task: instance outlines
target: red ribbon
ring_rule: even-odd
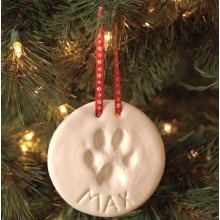
[[[122,111],[121,91],[120,76],[119,62],[118,55],[117,35],[118,31],[117,26],[117,21],[115,24],[115,28],[114,45],[114,92],[115,108],[115,112],[117,116],[121,116],[120,115]]]
[[[98,30],[98,35],[96,39],[96,65],[95,84],[95,108],[96,116],[99,117],[100,117],[103,111],[103,107],[104,89],[104,28],[102,27],[101,26]],[[100,7],[98,13],[99,17],[103,11],[103,9],[104,8]]]
[[[95,85],[95,112],[97,117],[100,117],[103,111],[104,88],[104,29],[105,28],[101,27],[98,30],[98,35],[96,39],[96,64]],[[115,112],[117,116],[120,116],[122,109],[121,93],[120,76],[119,66],[118,55],[117,34],[117,22],[115,25],[114,52],[114,92],[115,108]],[[103,7],[100,7],[98,11],[98,15],[100,16],[101,15],[103,11]]]

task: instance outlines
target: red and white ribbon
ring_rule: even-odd
[[[96,64],[95,85],[95,112],[97,117],[100,117],[103,111],[104,88],[104,28],[100,27],[98,30],[96,41]],[[117,116],[121,116],[120,115],[122,111],[121,91],[120,76],[119,63],[118,54],[117,33],[117,32],[117,22],[115,25],[114,50],[114,92],[115,108],[115,112]],[[100,7],[98,11],[98,16],[100,16],[101,15],[103,11],[103,7]]]
[[[114,48],[114,92],[115,108],[115,112],[117,116],[121,116],[120,115],[122,111],[121,91],[120,76],[119,62],[118,55],[118,46],[117,42],[118,42],[117,36],[118,32],[117,21],[115,24]]]
[[[104,91],[104,28],[102,27],[101,26],[98,30],[98,35],[96,39],[96,65],[95,84],[95,108],[96,116],[99,117],[100,117],[103,111],[103,107]],[[102,13],[104,8],[100,7],[98,13],[99,17]]]

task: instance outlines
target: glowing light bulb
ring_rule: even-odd
[[[153,28],[152,27],[148,22],[147,22],[146,21],[143,25],[143,27]]]
[[[212,159],[212,155],[210,150],[208,150],[207,157],[206,156],[207,161],[211,161]]]
[[[19,58],[21,57],[22,53],[22,44],[19,42],[14,42],[12,45],[12,46],[14,50],[15,56]]]
[[[155,10],[155,8],[153,7],[149,7],[148,10],[149,13],[153,13]]]
[[[106,51],[109,46],[110,46],[112,42],[111,43],[112,39],[112,33],[108,31],[105,31],[104,34],[104,46]]]
[[[66,104],[62,104],[64,105],[60,105],[58,108],[60,113],[63,117],[65,117],[69,114],[68,113],[67,109]]]
[[[188,18],[191,14],[192,16],[193,11],[194,10],[190,11],[187,11],[184,13],[182,15],[183,18]]]
[[[194,150],[191,150],[190,152],[191,154],[194,158],[198,156],[198,152]]]
[[[197,155],[199,155],[197,151],[193,150],[191,150],[189,154],[188,152],[187,158],[188,156],[188,159],[194,159],[195,158],[199,156]]]
[[[34,92],[37,94],[44,88],[41,86],[40,86],[36,88]]]
[[[178,129],[177,124],[177,120],[175,119],[173,119],[172,122],[167,121],[163,122],[164,121],[160,122],[159,127],[160,131],[162,135],[172,135],[176,133]]]
[[[18,144],[19,144],[19,147],[23,153],[24,155],[27,151],[30,152],[35,152],[39,151],[38,148],[38,144],[40,143],[40,139],[36,137],[36,135],[34,131],[30,130],[25,130],[25,131],[21,137]]]
[[[33,140],[32,139],[34,135],[34,132],[32,131],[27,131],[29,132],[25,134],[24,137],[27,141]]]
[[[164,126],[164,130],[166,134],[170,134],[172,131],[172,125],[169,123],[165,123]]]
[[[22,145],[20,146],[22,151],[23,152],[27,152],[28,149],[26,145]]]
[[[212,159],[211,156],[207,156],[206,158],[208,162],[209,161]]]
[[[112,37],[112,36],[111,32],[105,32],[104,37],[105,41],[109,41]]]
[[[67,51],[71,51],[71,47],[68,41],[66,43],[67,46],[65,48]]]
[[[60,113],[65,114],[67,113],[67,109],[65,105],[65,104],[58,107],[60,112]]]

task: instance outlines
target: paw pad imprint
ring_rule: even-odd
[[[111,138],[111,141],[106,141],[105,133],[102,129],[98,129],[94,134],[94,142],[90,149],[87,149],[84,154],[84,161],[87,166],[93,173],[95,177],[96,181],[98,185],[102,185],[106,183],[111,183],[111,181],[119,180],[122,185],[125,185],[129,177],[127,175],[129,169],[133,169],[137,162],[138,158],[137,153],[133,148],[130,142],[130,139],[126,136],[128,135],[126,131],[122,129],[117,129]]]

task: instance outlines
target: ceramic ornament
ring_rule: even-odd
[[[114,100],[104,100],[104,106],[102,116],[96,117],[94,111],[94,102],[89,103],[79,108],[67,117],[63,121],[56,130],[50,142],[48,156],[48,168],[51,179],[56,189],[62,198],[70,205],[74,208],[80,211],[94,216],[111,217],[122,215],[131,211],[137,208],[145,202],[152,195],[159,183],[164,169],[165,160],[164,147],[160,135],[152,121],[142,112],[135,107],[122,101],[122,109],[121,116],[117,117],[114,111]]]

